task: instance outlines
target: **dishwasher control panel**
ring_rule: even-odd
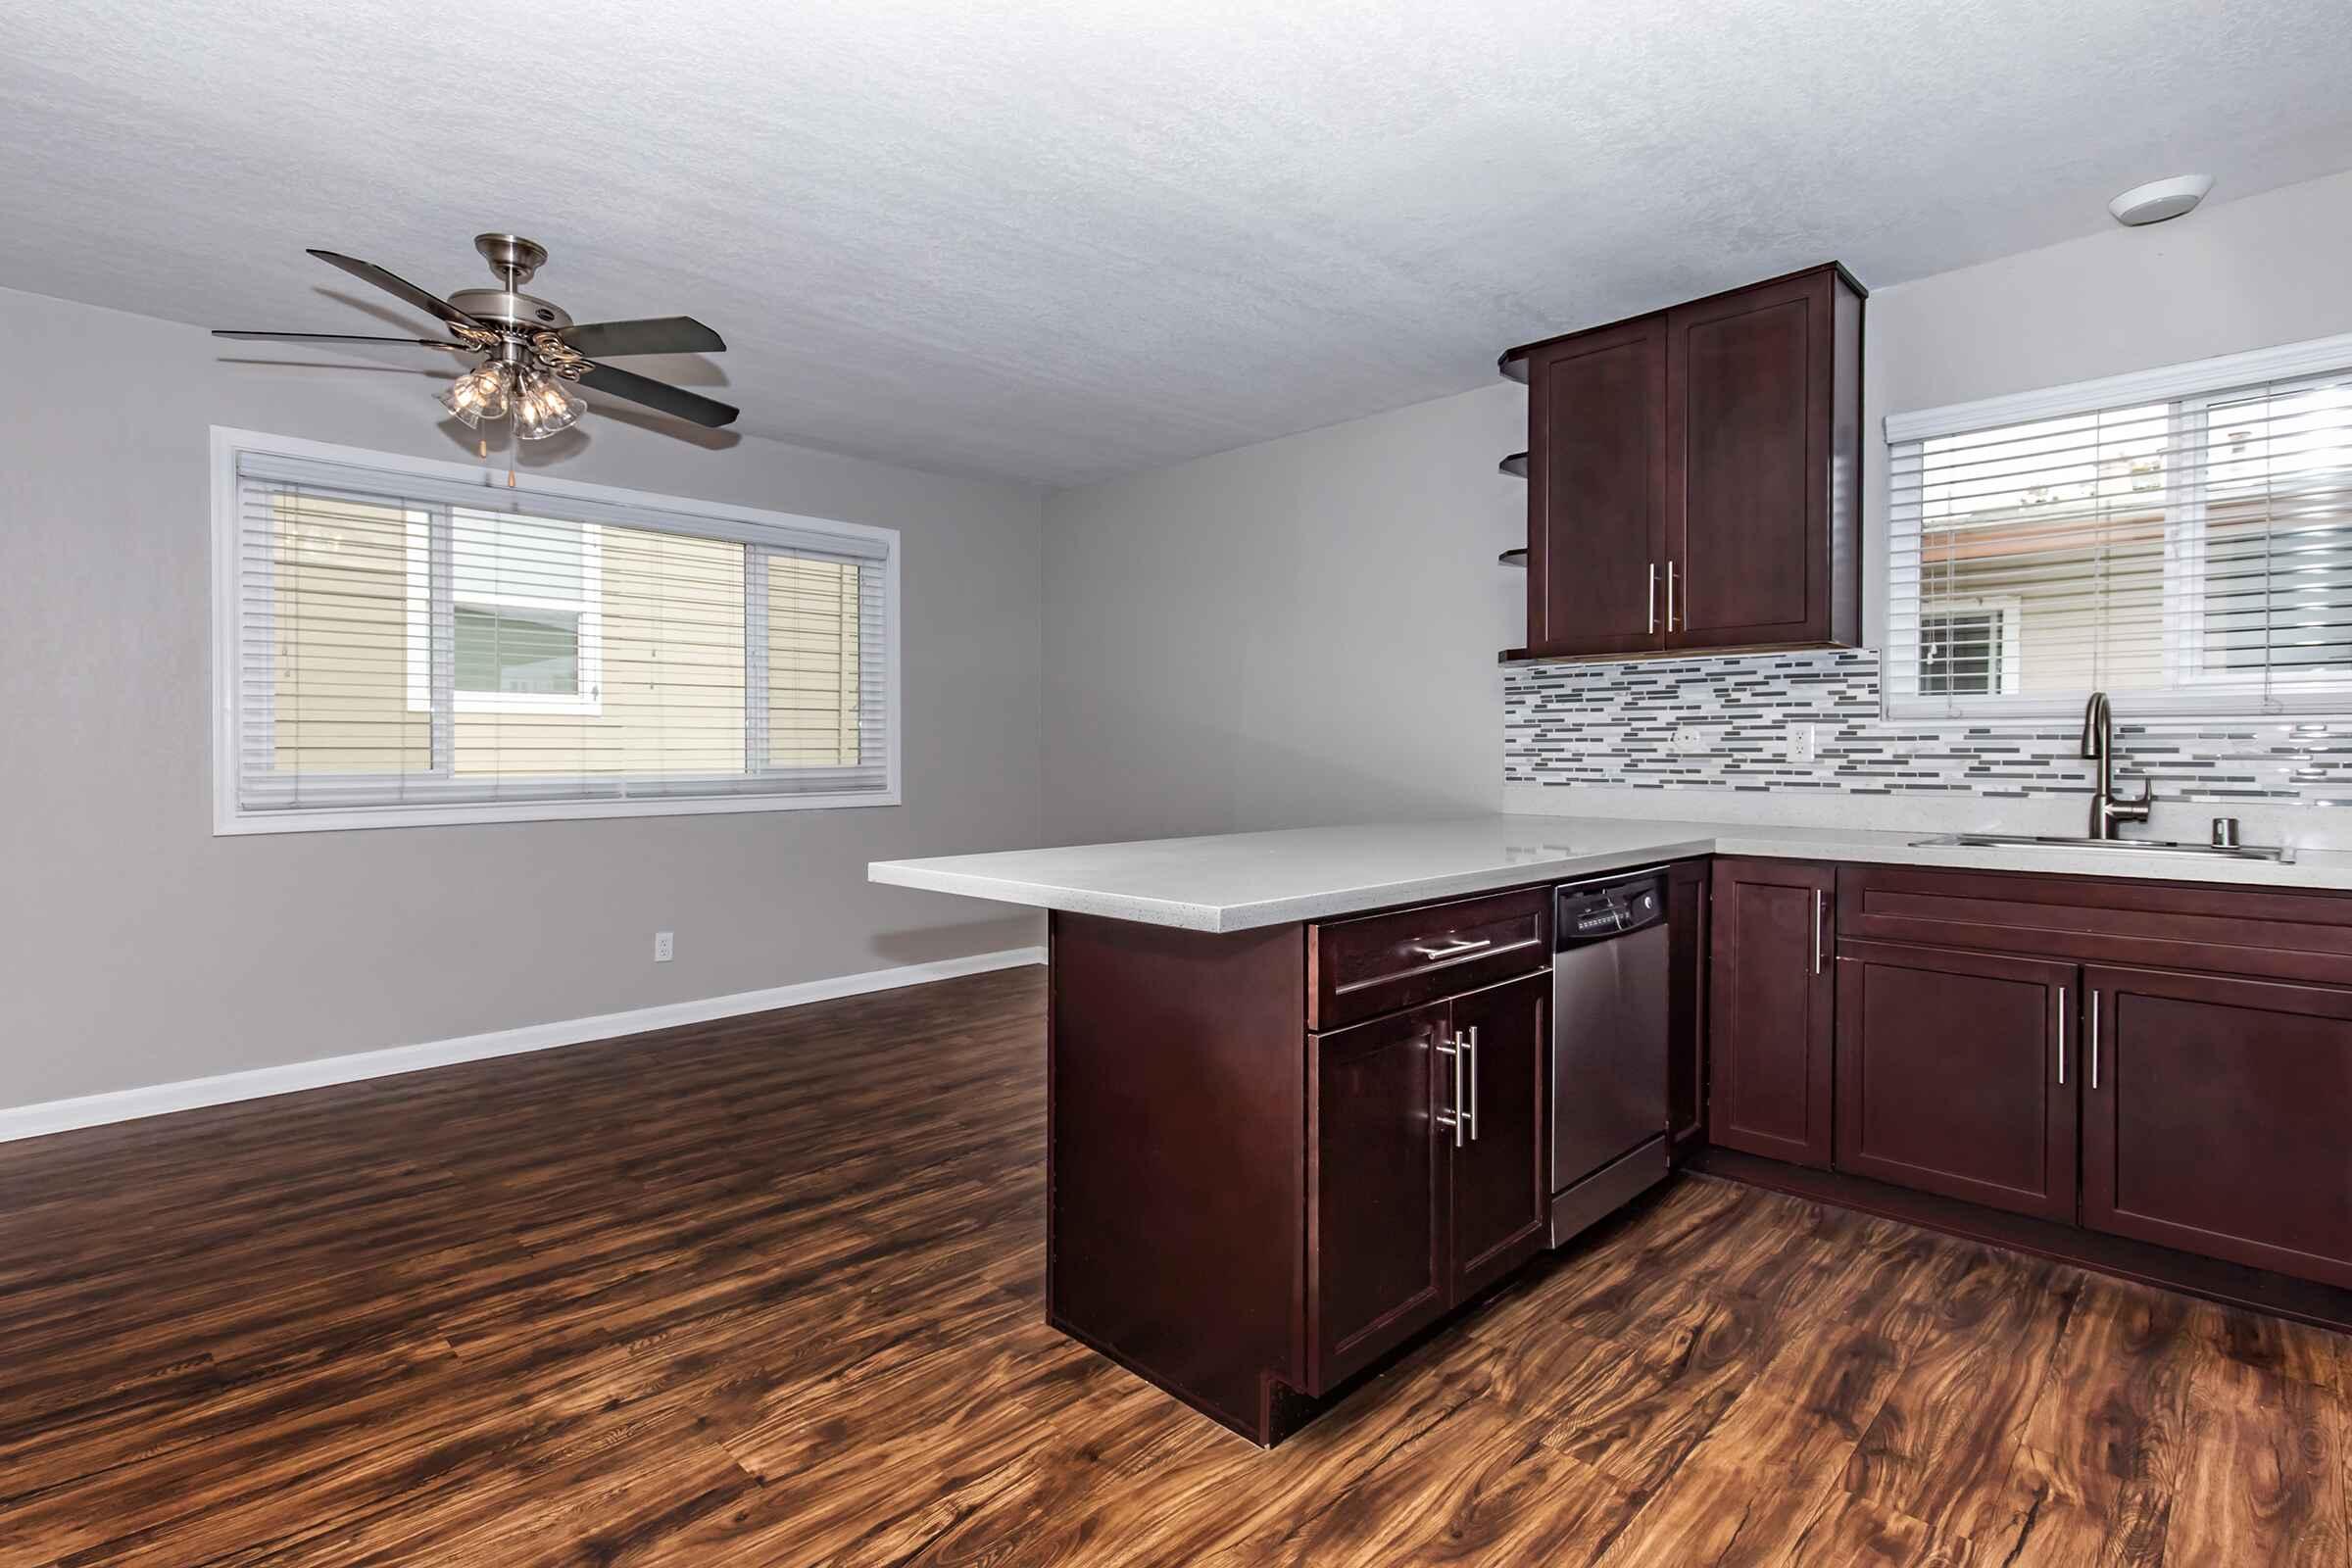
[[[1564,947],[1638,931],[1665,919],[1662,880],[1653,875],[1614,882],[1562,888],[1559,892],[1554,926],[1557,946]]]

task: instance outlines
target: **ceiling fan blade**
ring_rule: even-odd
[[[479,326],[483,324],[442,299],[372,264],[328,251],[313,248],[307,253],[388,292],[453,325]]]
[[[589,359],[656,354],[723,352],[726,344],[714,330],[688,316],[657,318],[582,323],[563,329],[558,335],[565,344]]]
[[[591,364],[578,378],[582,386],[640,404],[707,427],[720,428],[737,419],[740,410],[716,401],[635,373],[600,364]]]
[[[238,340],[273,340],[392,344],[421,346],[453,352],[467,352],[465,345],[439,339],[345,334],[253,330],[213,329],[212,335]]]

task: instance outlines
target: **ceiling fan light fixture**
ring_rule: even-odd
[[[512,404],[517,439],[534,440],[549,437],[574,424],[585,411],[585,402],[569,392],[560,378],[535,369],[522,372]]]
[[[478,427],[484,418],[494,420],[505,416],[510,406],[507,368],[498,362],[487,362],[461,375],[438,395],[438,399],[449,412],[469,429]]]
[[[318,248],[308,253],[439,320],[444,337],[392,337],[379,335],[217,329],[225,338],[393,344],[444,351],[476,363],[437,395],[443,407],[469,431],[512,415],[521,438],[539,439],[573,425],[588,410],[569,381],[711,430],[733,423],[741,411],[710,398],[602,362],[619,356],[723,352],[724,339],[701,321],[684,316],[578,323],[556,304],[518,291],[548,260],[544,247],[511,233],[477,235],[475,249],[489,262],[502,287],[458,291],[446,300],[371,263]]]

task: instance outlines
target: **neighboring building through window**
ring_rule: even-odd
[[[218,827],[233,831],[896,803],[896,535],[894,531],[536,479],[511,490],[467,466],[424,462],[216,431],[220,711]]]
[[[414,710],[430,707],[431,654],[436,627],[443,627],[454,659],[453,694],[456,711],[601,712],[602,587],[603,528],[454,509],[409,514],[407,525],[409,704]],[[449,564],[437,601],[432,566],[438,529]]]
[[[2011,630],[2018,612],[2015,601],[1999,606],[1956,606],[1921,615],[1919,637],[1919,683],[1922,694],[1986,696],[2016,692],[2018,679],[2017,645]]]
[[[2079,387],[1890,419],[1890,524],[1886,683],[1889,715],[1969,717],[2060,712],[2101,688],[2129,714],[2340,710],[2352,705],[2352,338],[2215,361]]]

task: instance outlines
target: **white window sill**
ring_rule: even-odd
[[[216,818],[215,836],[545,821],[893,807],[904,804],[900,792],[894,791],[774,796],[690,797],[330,808],[232,811]]]

